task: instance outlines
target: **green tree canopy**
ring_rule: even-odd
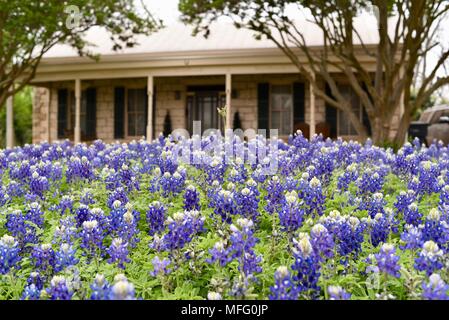
[[[76,49],[80,55],[92,55],[87,49],[87,44],[84,38],[85,32],[95,26],[104,27],[109,33],[115,50],[126,46],[130,47],[136,44],[136,34],[149,34],[160,26],[160,21],[155,20],[145,7],[141,10],[137,8],[133,0],[78,0],[62,1],[58,0],[36,1],[10,0],[0,0],[0,107],[4,105],[7,97],[21,90],[34,76],[38,65],[43,55],[58,43],[65,43]]]

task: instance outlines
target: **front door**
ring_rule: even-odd
[[[223,121],[220,116],[217,109],[223,106],[224,98],[220,91],[197,91],[188,95],[187,100],[187,113],[188,129],[191,135],[193,132],[193,121],[201,121],[201,134],[208,129],[222,129],[222,123]]]

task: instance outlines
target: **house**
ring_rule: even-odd
[[[226,128],[232,128],[234,119],[238,116],[243,130],[278,128],[280,137],[285,137],[301,128],[306,136],[320,133],[333,138],[358,139],[356,133],[345,113],[327,105],[313,93],[311,86],[290,61],[270,40],[255,40],[251,31],[236,28],[226,23],[216,23],[211,28],[211,36],[206,39],[200,35],[192,37],[191,28],[181,24],[175,24],[148,36],[138,38],[139,46],[114,52],[108,37],[101,29],[91,30],[85,37],[96,45],[91,51],[100,55],[99,62],[86,57],[79,57],[74,50],[64,45],[58,45],[44,56],[32,83],[35,87],[33,110],[33,142],[70,139],[76,142],[101,139],[107,142],[139,139],[144,136],[151,140],[164,130],[164,120],[170,118],[172,129],[184,128],[191,131],[193,121],[202,121],[202,129],[222,127],[216,108],[226,106],[227,119]],[[344,75],[335,72],[335,77],[362,120],[368,123],[357,97],[346,83]],[[310,22],[302,21],[302,25],[306,31],[306,39],[311,46],[319,48],[324,43],[319,29]],[[376,43],[376,24],[361,20],[362,36],[366,44]],[[374,58],[367,56],[362,61],[374,72]],[[320,86],[325,89],[325,82],[317,77]]]

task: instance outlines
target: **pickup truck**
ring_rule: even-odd
[[[423,111],[418,121],[415,121],[410,124],[409,131],[409,136],[413,138],[418,137],[420,141],[429,145],[435,140],[437,141],[441,140],[445,145],[449,144],[449,105],[439,105],[427,109]]]

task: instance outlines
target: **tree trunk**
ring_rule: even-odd
[[[400,120],[399,128],[398,129],[395,136],[394,141],[397,145],[401,145],[405,143],[405,140],[411,120],[411,116],[409,112],[405,112],[402,116]]]

